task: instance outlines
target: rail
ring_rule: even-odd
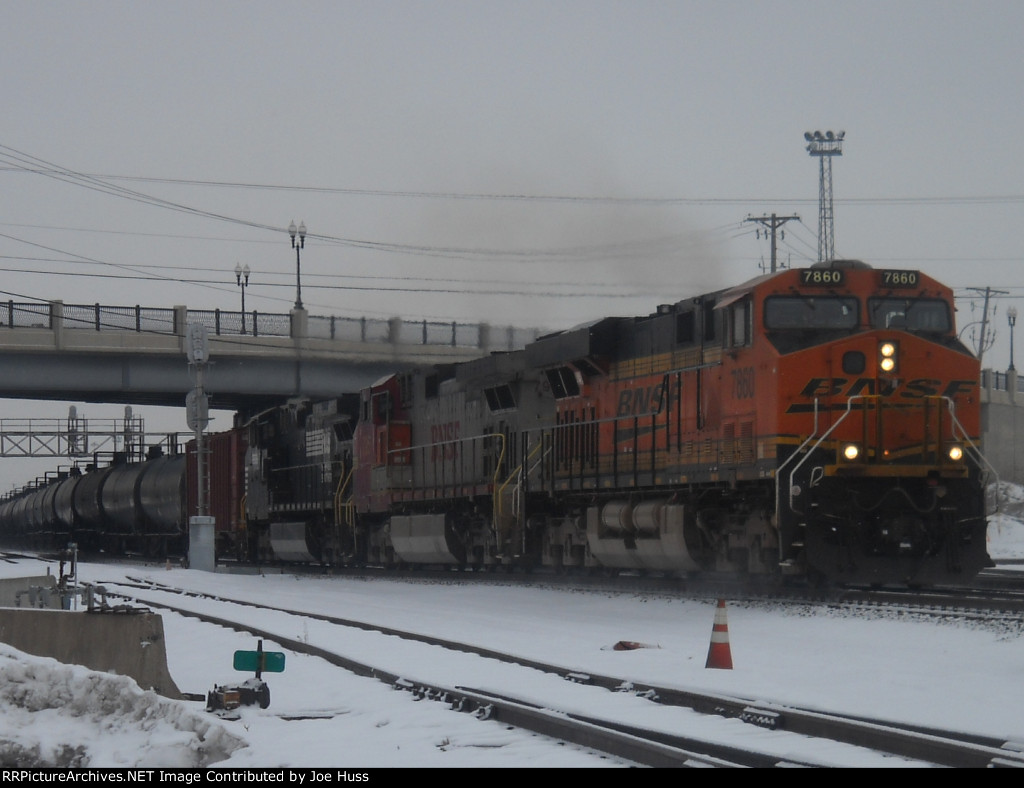
[[[293,337],[371,343],[478,348],[493,350],[512,350],[521,348],[541,333],[537,329],[514,327],[493,327],[488,324],[417,320],[307,315],[303,309],[285,313],[266,313],[257,311],[197,310],[180,307],[167,308],[89,304],[65,304],[61,301],[41,302],[0,302],[0,328],[21,329],[116,331],[132,331],[140,333],[183,335],[188,324],[202,324],[213,334],[222,336]]]

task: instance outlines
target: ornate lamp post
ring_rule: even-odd
[[[249,283],[250,269],[248,263],[243,268],[237,262],[235,268],[236,282],[241,289],[241,333],[246,335],[245,290]]]
[[[304,243],[307,230],[303,221],[297,229],[293,220],[289,227],[289,233],[291,237],[291,243],[296,252],[297,286],[295,303],[294,308],[298,310],[303,309],[301,297],[301,275],[300,250],[304,248]]]
[[[1008,371],[1015,372],[1014,359],[1014,331],[1017,315],[1017,310],[1013,305],[1007,308],[1007,317],[1010,330],[1010,362]]]

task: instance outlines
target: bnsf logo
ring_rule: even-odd
[[[816,398],[844,398],[863,395],[876,395],[909,399],[915,399],[931,396],[943,396],[952,398],[959,394],[971,393],[978,384],[977,380],[958,380],[944,381],[937,379],[924,379],[879,381],[869,378],[848,379],[844,378],[811,378],[801,391],[799,396],[808,400]],[[810,413],[814,407],[813,403],[791,404],[787,409],[786,413]]]
[[[811,378],[799,394],[804,398],[827,397],[846,397],[864,395],[898,396],[904,398],[919,398],[929,396],[941,396],[950,397],[971,392],[979,383],[975,380],[958,380],[944,381],[937,379],[926,379],[878,381],[872,378],[849,379],[845,378]]]
[[[452,441],[458,441],[460,433],[460,422],[454,421],[441,424],[430,425],[431,443],[444,445],[434,445],[431,452],[433,461],[444,459],[455,459],[458,455],[458,445]]]
[[[617,416],[641,415],[661,412],[663,408],[672,406],[679,400],[681,384],[677,379],[667,389],[664,383],[632,389],[626,389],[620,392],[617,411]]]

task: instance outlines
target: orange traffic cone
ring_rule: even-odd
[[[719,599],[716,610],[709,649],[705,668],[728,669],[733,668],[729,639],[725,599]]]

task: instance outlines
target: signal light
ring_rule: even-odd
[[[887,373],[892,373],[896,371],[898,358],[898,347],[896,343],[891,341],[884,341],[879,344],[878,353],[879,358],[878,363],[880,371]]]

